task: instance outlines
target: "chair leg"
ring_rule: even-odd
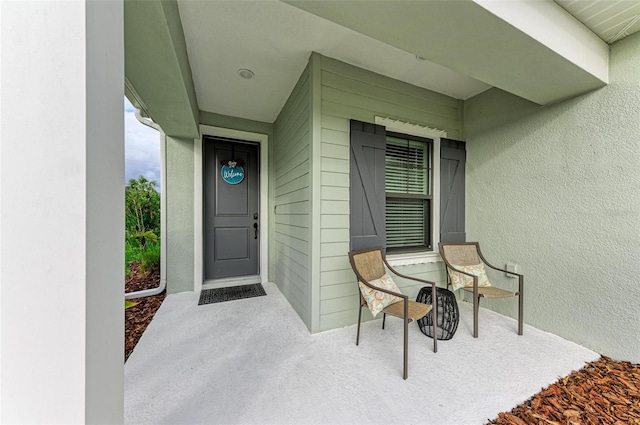
[[[404,351],[403,374],[403,379],[406,380],[408,376],[408,328],[409,320],[405,315],[404,322]]]
[[[361,322],[362,308],[362,304],[360,304],[359,309],[358,321],[357,332],[356,345],[360,345],[359,344],[360,326]]]
[[[473,336],[474,338],[478,338],[478,316],[479,310],[480,296],[476,297],[474,297],[474,321],[473,325],[474,327]]]
[[[519,305],[518,326],[518,335],[523,335],[523,278],[521,275],[519,278],[519,288],[518,299]]]
[[[431,312],[433,320],[433,336],[434,334],[433,343],[433,350],[435,354],[437,351],[437,323],[438,319],[437,296],[435,284],[432,288],[432,300],[435,300],[435,302],[432,302],[432,312]]]
[[[522,294],[518,295],[519,303],[518,326],[518,335],[523,335],[523,305]]]
[[[386,313],[383,313],[383,318],[382,327],[383,331],[385,329]]]

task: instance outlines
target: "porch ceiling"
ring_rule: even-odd
[[[279,1],[232,1],[198,2],[187,0],[178,0],[195,85],[201,110],[269,122],[274,122],[313,51],[385,75],[458,98],[464,99],[488,89],[489,85],[430,61],[418,61],[414,54],[397,48]],[[236,74],[239,68],[251,69],[257,75],[251,80],[244,80]]]
[[[490,85],[497,87],[539,104],[547,104],[575,96],[603,86],[608,82],[608,45],[553,1],[499,1],[485,0],[463,1],[422,1],[397,3],[391,2],[367,2],[365,19],[360,19],[364,12],[361,1],[347,1],[335,2],[286,0],[290,4],[374,38],[429,59]]]
[[[604,86],[608,78],[608,43],[639,30],[640,3],[636,1],[583,1],[559,0],[494,2],[485,0],[396,2],[390,1],[210,1],[171,0],[151,8],[162,13],[148,14],[141,5],[153,2],[125,1],[126,73],[130,94],[168,134],[190,136],[198,130],[193,118],[199,110],[271,123],[275,120],[313,51],[403,81],[460,99],[466,99],[494,86],[540,104],[555,102]],[[237,71],[242,68],[252,69],[256,77],[248,81],[238,76]]]

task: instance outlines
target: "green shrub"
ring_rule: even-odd
[[[160,260],[160,196],[155,189],[156,182],[146,180],[142,175],[137,179],[131,179],[125,189],[125,206],[126,210],[125,223],[125,275],[130,276],[130,264],[134,262],[138,263],[141,272],[149,272]]]
[[[129,276],[131,272],[129,267],[132,262],[138,262],[140,248],[134,245],[127,240],[125,240],[125,276]]]
[[[156,242],[160,235],[160,196],[155,189],[155,182],[146,180],[142,175],[137,180],[131,179],[125,188],[125,206],[126,210],[125,223],[126,236],[127,242],[131,243],[140,247],[144,247],[149,242]]]
[[[127,242],[125,245],[125,275],[129,277],[130,271],[129,265],[134,262],[139,265],[139,270],[144,273],[151,271],[155,264],[159,264],[161,255],[161,246],[160,242],[148,243],[143,247],[135,246]]]
[[[161,252],[160,247],[160,243],[156,243],[152,244],[147,244],[139,253],[139,259],[138,263],[140,267],[140,271],[145,272],[151,271],[152,267],[160,262]]]

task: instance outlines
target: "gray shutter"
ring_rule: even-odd
[[[377,125],[351,120],[350,129],[350,144],[351,148],[350,161],[350,233],[351,249],[355,250],[386,246],[385,227],[385,162],[386,134],[385,127]]]
[[[440,242],[466,242],[465,223],[465,165],[466,159],[465,142],[448,139],[441,139],[441,158],[440,185],[441,189],[440,194]]]

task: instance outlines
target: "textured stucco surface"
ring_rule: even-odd
[[[488,258],[503,266],[506,261],[516,262],[525,276],[525,323],[559,335],[604,354],[617,358],[640,362],[640,315],[637,310],[640,294],[640,33],[611,45],[610,70],[611,83],[607,87],[555,105],[540,107],[494,88],[465,102],[465,131],[467,143],[467,239],[480,241]],[[516,317],[517,303],[513,301],[482,302],[499,312]],[[516,288],[516,281],[495,276],[495,280]]]
[[[167,293],[174,293],[194,290],[194,146],[193,139],[166,137],[167,185],[166,189],[167,203],[167,234],[165,239],[167,246]]]

